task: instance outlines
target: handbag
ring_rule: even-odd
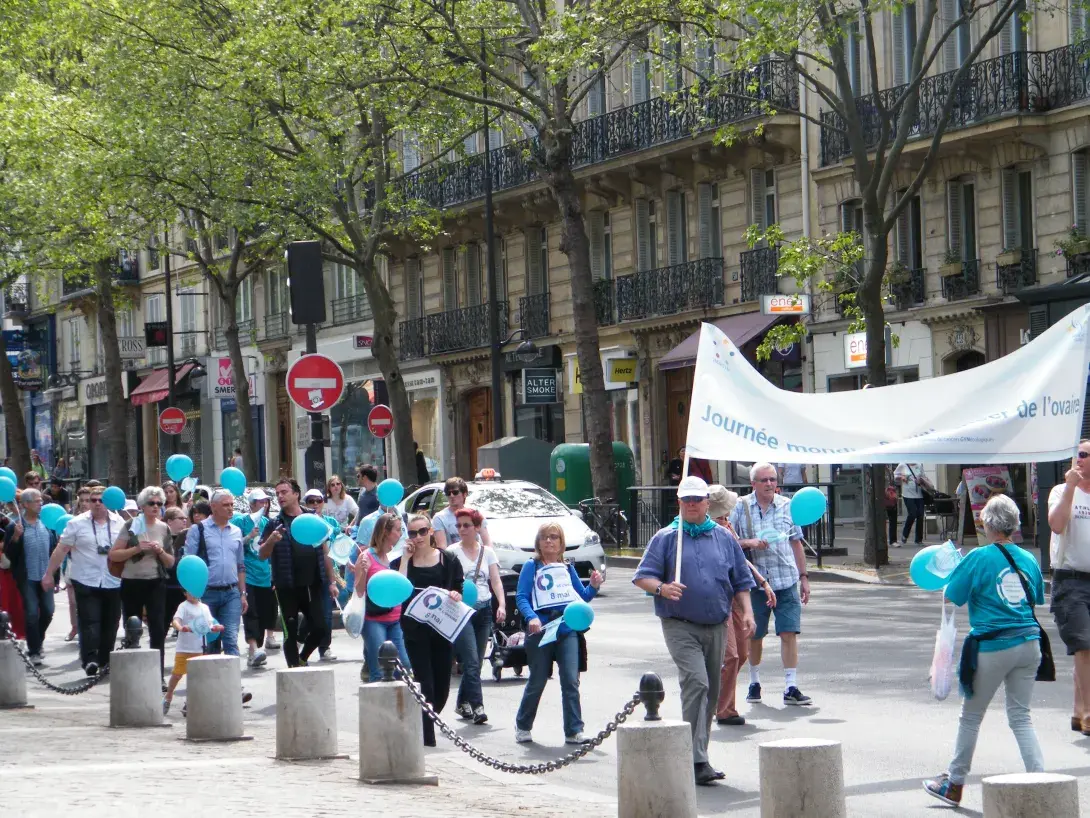
[[[916,476],[911,464],[905,463],[909,471],[917,485],[921,493],[922,498],[924,502],[929,504],[934,502],[935,496],[934,490],[926,487],[923,481],[927,480],[926,475],[921,479]]]
[[[1012,571],[1018,576],[1027,600],[1030,604],[1031,614],[1039,629],[1040,639],[1041,658],[1036,676],[1036,681],[1053,682],[1056,678],[1055,666],[1049,638],[1037,619],[1035,609],[1036,601],[1023,574],[1018,569],[1013,559],[1007,550],[1001,545],[997,543],[996,545],[1003,554],[1009,564]]]

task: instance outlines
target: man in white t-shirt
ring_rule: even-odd
[[[900,463],[894,472],[894,480],[901,488],[901,496],[906,506],[906,518],[901,534],[900,543],[890,543],[895,547],[906,544],[914,522],[916,524],[915,545],[923,545],[924,523],[924,489],[934,490],[934,486],[924,473],[922,463]]]
[[[1053,487],[1048,500],[1048,523],[1052,532],[1050,552],[1052,569],[1051,610],[1068,653],[1074,657],[1075,697],[1071,728],[1090,736],[1090,440],[1082,440],[1062,483]]]
[[[778,463],[776,466],[778,472],[779,484],[781,487],[789,490],[807,483],[807,469],[806,465],[797,463]]]

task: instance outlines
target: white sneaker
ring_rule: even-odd
[[[259,649],[252,653],[249,664],[253,668],[259,667],[265,665],[267,660],[267,655],[264,649]]]
[[[281,646],[274,637],[270,636],[266,638],[264,646],[266,650],[279,650]]]
[[[570,736],[565,736],[565,744],[586,744],[591,740],[586,738],[582,732],[580,732]]]
[[[515,734],[515,739],[516,743],[532,743],[532,738],[531,731],[518,729],[516,727]]]
[[[38,667],[42,666],[44,663],[41,654],[37,653],[32,653],[28,657],[33,666]]]

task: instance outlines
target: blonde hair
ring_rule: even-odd
[[[376,520],[372,534],[370,546],[377,553],[383,553],[381,547],[385,540],[388,533],[401,524],[401,519],[399,515],[387,512],[379,516]]]
[[[566,549],[566,542],[563,529],[558,522],[549,522],[541,525],[535,538],[534,547],[535,558],[544,561],[541,551],[541,542],[543,535],[550,533],[554,533],[558,534],[561,546],[561,559]]]
[[[344,482],[338,475],[334,474],[327,479],[326,486],[326,495],[327,499],[333,499],[333,494],[330,487],[334,480],[340,484],[340,496],[335,499],[342,501],[347,497],[347,493]]]

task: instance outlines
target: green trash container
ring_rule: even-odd
[[[550,458],[550,491],[570,508],[576,508],[579,502],[595,496],[591,476],[589,444],[564,443],[554,448]],[[623,508],[627,508],[629,490],[636,482],[634,456],[629,446],[625,442],[613,441],[613,458],[618,487],[618,498]]]

